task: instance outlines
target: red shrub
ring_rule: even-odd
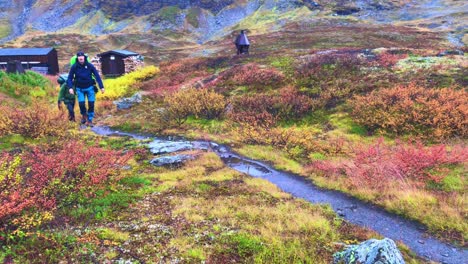
[[[391,67],[397,64],[398,62],[399,61],[408,57],[408,55],[406,54],[394,54],[386,52],[384,52],[382,53],[377,55],[377,65],[383,67]]]
[[[285,78],[283,74],[279,71],[273,68],[269,68],[263,67],[257,64],[251,63],[248,64],[235,66],[221,73],[217,79],[210,85],[219,87],[228,86],[228,87],[235,86],[247,86],[252,89],[263,90],[267,87],[277,87],[283,84]]]
[[[55,208],[75,203],[80,199],[93,196],[96,190],[100,189],[118,179],[118,173],[121,167],[127,162],[131,155],[130,153],[125,154],[92,146],[86,146],[81,142],[66,142],[58,149],[51,149],[36,147],[30,152],[15,156],[5,153],[0,156],[0,201],[2,205],[0,209],[0,230],[6,227],[11,230],[16,226],[24,228],[35,226],[20,219],[31,214],[46,213],[49,217],[42,216],[42,220],[51,220],[51,215]],[[42,223],[39,221],[36,225]]]
[[[311,171],[317,172],[329,177],[341,175],[348,177],[351,184],[356,187],[363,186],[367,186],[377,189],[383,189],[391,182],[395,182],[420,185],[432,181],[438,182],[446,177],[446,167],[449,165],[460,164],[468,161],[468,149],[464,146],[458,146],[450,150],[446,145],[438,145],[427,147],[418,142],[410,144],[405,144],[399,141],[393,146],[384,143],[382,138],[375,143],[369,146],[359,145],[354,148],[354,154],[352,158],[348,160],[339,162],[325,161],[318,161],[313,163],[310,167]]]

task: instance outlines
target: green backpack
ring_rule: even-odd
[[[73,66],[76,62],[77,57],[75,54],[70,60],[70,66]],[[87,59],[87,62],[90,63],[91,63],[91,61],[88,56],[89,55],[85,54]]]

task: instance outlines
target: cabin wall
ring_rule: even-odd
[[[54,75],[59,74],[60,70],[59,72],[58,54],[56,50],[54,49],[49,53],[47,57],[48,59],[49,70],[49,74]]]
[[[25,69],[30,69],[33,67],[48,67],[48,74],[54,75],[59,73],[58,56],[56,50],[52,50],[48,55],[40,55],[18,56],[0,56],[0,68],[6,68],[7,63],[10,61],[20,61]]]
[[[108,54],[102,57],[101,58],[101,63],[102,71],[103,75],[107,75],[114,76],[122,75],[126,72],[125,71],[124,57],[122,56],[112,54]],[[111,59],[112,55],[114,58],[114,60]]]

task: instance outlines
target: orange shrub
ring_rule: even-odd
[[[166,121],[172,121],[179,125],[183,124],[189,116],[193,115],[198,118],[213,119],[219,118],[224,114],[227,103],[226,99],[221,95],[208,89],[200,89],[191,88],[187,89],[184,89],[172,94],[168,95],[164,98],[164,102],[166,105]]]
[[[293,87],[289,86],[281,89],[276,93],[272,94],[268,93],[264,93],[251,95],[244,95],[236,97],[232,100],[232,107],[233,117],[241,115],[245,115],[249,116],[259,114],[266,112],[272,115],[277,120],[284,120],[301,118],[309,113],[312,109],[312,100],[308,97],[300,93]]]
[[[57,136],[62,135],[68,126],[68,122],[65,117],[63,112],[59,112],[55,110],[51,110],[45,103],[35,102],[30,106],[23,108],[15,108],[7,106],[0,106],[0,131],[0,136],[3,136],[11,134],[18,134],[30,138],[37,138],[49,136]]]
[[[467,102],[468,94],[465,90],[458,90],[453,88],[433,89],[423,88],[413,83],[406,86],[400,85],[390,89],[384,89],[376,91],[364,96],[356,96],[351,102],[353,110],[352,114],[356,122],[371,129],[398,135],[407,134],[413,134],[421,136],[430,136],[439,139],[455,136],[459,136],[465,138],[468,136],[468,100]]]

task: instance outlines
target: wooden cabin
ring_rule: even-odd
[[[100,59],[102,74],[106,76],[119,76],[132,71],[132,64],[140,59],[142,57],[137,53],[126,50],[111,50],[97,55]]]
[[[0,48],[0,69],[6,69],[9,62],[15,61],[19,61],[25,70],[26,69],[32,70],[42,74],[46,74],[55,75],[59,73],[59,67],[57,51],[53,48]]]

